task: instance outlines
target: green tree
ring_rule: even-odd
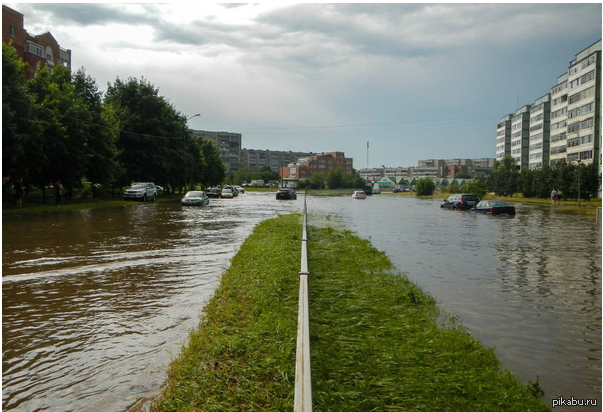
[[[519,173],[515,164],[515,159],[511,156],[506,156],[500,161],[496,161],[492,173],[490,183],[491,181],[491,188],[495,193],[496,195],[503,196],[512,196],[517,190],[519,177]]]
[[[486,182],[482,179],[477,176],[473,181],[466,183],[464,187],[463,191],[467,193],[472,193],[478,196],[481,200],[488,192],[487,186]]]
[[[192,135],[186,124],[186,117],[176,112],[174,108],[164,97],[159,95],[158,89],[144,79],[129,78],[126,82],[118,78],[113,85],[109,85],[104,102],[109,106],[108,111],[117,114],[119,118],[120,132],[117,144],[119,152],[119,160],[124,170],[121,180],[122,186],[134,181],[155,181],[165,185],[185,187],[192,181],[197,164],[200,160],[199,147],[193,140]]]
[[[214,186],[221,184],[225,177],[226,172],[226,168],[222,160],[218,149],[212,141],[208,139],[201,139],[199,143],[201,147],[201,152],[204,162],[204,168],[200,177],[200,181],[203,187]]]
[[[315,190],[324,189],[325,186],[323,174],[319,172],[314,172],[308,180],[307,183],[307,187]]]
[[[27,87],[26,74],[27,64],[22,62],[11,44],[2,42],[2,143],[3,147],[2,166],[2,173],[15,181],[22,178],[27,182],[31,181],[33,177],[40,174],[40,162],[46,154],[40,151],[41,147],[42,130],[37,118],[38,113],[34,100]]]
[[[420,178],[419,180],[418,178],[416,185],[415,184],[415,189],[417,196],[426,196],[433,195],[435,188],[435,184],[433,180],[429,178]]]
[[[49,182],[59,179],[67,190],[68,196],[72,197],[74,187],[80,187],[87,163],[91,162],[88,144],[90,137],[89,109],[85,101],[76,95],[74,86],[69,69],[62,66],[57,66],[50,73],[46,67],[42,67],[37,70],[34,78],[28,82],[29,91],[33,95],[38,108],[38,119],[42,129],[42,137],[39,149],[43,155],[38,157],[40,168],[35,178],[37,185],[43,188]]]
[[[326,178],[326,186],[330,189],[337,189],[343,187],[344,181],[343,174],[341,168],[335,168],[328,171]]]
[[[119,166],[117,160],[118,154],[116,143],[118,136],[117,130],[109,125],[113,117],[106,113],[102,100],[102,96],[94,79],[87,75],[82,67],[72,77],[75,98],[83,102],[88,107],[83,120],[87,129],[88,137],[85,143],[85,160],[83,166],[83,172],[87,180],[94,184],[97,183],[107,187],[119,176]]]

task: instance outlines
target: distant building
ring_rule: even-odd
[[[477,177],[486,177],[492,172],[495,160],[494,158],[478,158],[474,159],[431,159],[419,160],[416,167],[392,167],[372,168],[362,169],[358,171],[359,175],[364,179],[368,181],[377,181],[387,178],[394,182],[398,182],[403,180],[410,181],[421,178],[449,178],[454,179],[458,175],[466,174],[472,178]]]
[[[271,170],[276,172],[280,170],[280,168],[292,163],[296,163],[299,158],[305,158],[314,156],[316,153],[308,152],[276,151],[270,150],[264,150],[248,149],[244,148],[241,152],[240,168],[248,167],[252,171],[259,171],[268,166]]]
[[[283,179],[291,179],[304,180],[310,177],[315,173],[319,173],[325,177],[330,170],[340,168],[345,176],[351,176],[354,172],[352,158],[346,158],[343,152],[330,152],[317,154],[304,158],[299,158],[296,162],[280,168],[280,174]]]
[[[39,35],[30,35],[24,28],[24,15],[8,7],[3,5],[2,8],[3,13],[2,20],[2,38],[4,43],[11,43],[20,58],[29,65],[25,76],[29,79],[33,78],[37,69],[46,65],[51,72],[56,66],[61,65],[71,70],[71,50],[62,48],[53,36],[49,32]]]
[[[211,140],[219,150],[221,158],[226,168],[226,174],[234,173],[239,170],[240,166],[241,150],[241,134],[239,133],[207,131],[199,130],[192,130],[194,138],[203,138]]]

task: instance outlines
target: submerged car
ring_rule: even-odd
[[[157,190],[155,184],[150,182],[140,182],[136,183],[133,183],[129,188],[124,191],[123,196],[124,200],[137,200],[146,201],[148,200],[155,201],[157,197]]]
[[[185,195],[181,200],[181,205],[188,206],[204,206],[209,204],[209,198],[204,191],[188,191]]]
[[[439,207],[456,210],[468,210],[475,206],[479,202],[479,198],[473,194],[454,194],[443,200],[443,202]]]
[[[224,188],[221,192],[220,197],[224,199],[225,198],[234,198],[235,195],[234,194],[232,190],[228,188]]]
[[[208,188],[207,191],[206,195],[211,198],[220,198],[221,190],[221,188],[217,187],[210,187],[212,188]]]
[[[472,212],[477,212],[491,214],[495,215],[504,214],[515,215],[515,207],[509,204],[503,200],[486,200],[478,202],[476,206],[471,209]]]
[[[228,186],[224,186],[222,190],[224,190],[228,189],[232,192],[233,196],[233,197],[237,197],[239,195],[239,191],[238,190],[235,186],[230,185]]]
[[[280,188],[276,194],[276,199],[279,200],[293,200],[297,199],[297,194],[290,188],[282,188],[281,190]]]
[[[363,191],[355,191],[353,195],[352,194],[352,198],[357,199],[366,199],[367,197],[366,193]]]

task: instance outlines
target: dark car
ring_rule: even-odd
[[[503,200],[486,200],[478,202],[476,206],[471,209],[472,212],[477,212],[491,214],[495,215],[504,214],[515,215],[515,207],[509,204]]]
[[[217,187],[212,187],[207,189],[206,194],[209,198],[220,198],[221,192],[221,188]]]
[[[475,206],[479,202],[479,198],[473,194],[453,194],[443,201],[440,208],[446,208],[456,210],[468,210]]]
[[[290,188],[282,188],[284,189],[279,189],[277,193],[276,194],[276,199],[279,200],[293,200],[297,199],[297,194]]]

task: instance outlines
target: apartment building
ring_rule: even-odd
[[[550,144],[549,165],[554,166],[566,161],[567,143],[567,129],[568,85],[568,74],[565,73],[557,78],[557,84],[551,90],[551,114],[550,137]]]
[[[551,113],[550,106],[550,94],[547,94],[536,100],[530,107],[529,136],[529,148],[528,167],[531,169],[538,169],[545,165],[549,165],[550,117]]]
[[[579,161],[588,164],[599,161],[601,141],[601,40],[577,54],[575,59],[570,63],[568,74],[567,129],[567,148],[566,161],[570,163]]]
[[[325,177],[330,170],[340,168],[345,176],[351,176],[354,172],[352,158],[346,158],[344,152],[331,152],[327,153],[321,153],[308,157],[298,159],[296,162],[280,168],[280,174],[283,179],[294,179],[303,180],[309,178],[315,173],[319,173]]]
[[[496,160],[500,161],[504,157],[511,154],[511,125],[512,115],[507,115],[502,117],[497,125]]]
[[[599,163],[599,173],[601,173],[601,60],[602,42],[600,40],[578,53],[570,63],[566,72],[557,77],[556,84],[551,88],[550,92],[529,105],[524,106],[511,115],[504,116],[497,125],[496,148],[496,157],[498,161],[508,154],[512,155],[520,169],[536,169],[546,165],[554,166],[563,163],[582,163],[586,164]],[[510,116],[510,151],[506,148]]]
[[[27,32],[24,27],[24,15],[15,10],[3,5],[2,8],[2,36],[3,42],[12,44],[20,58],[29,65],[25,76],[29,79],[33,78],[36,70],[40,67],[47,66],[48,70],[53,70],[56,66],[61,65],[71,70],[71,50],[62,48],[49,31],[40,35],[32,35]]]
[[[529,125],[530,105],[525,105],[514,113],[511,120],[511,155],[515,160],[515,164],[519,166],[521,170],[528,168],[529,132]]]
[[[282,167],[292,163],[296,163],[301,158],[313,157],[316,153],[308,152],[276,151],[270,150],[259,150],[242,148],[240,166],[242,168],[246,167],[253,171],[259,171],[267,166],[274,171],[278,171]]]
[[[216,146],[220,152],[220,156],[226,168],[226,174],[233,173],[239,170],[240,166],[241,150],[241,141],[242,135],[239,133],[207,131],[199,130],[192,130],[194,138],[204,138],[212,141]]]

